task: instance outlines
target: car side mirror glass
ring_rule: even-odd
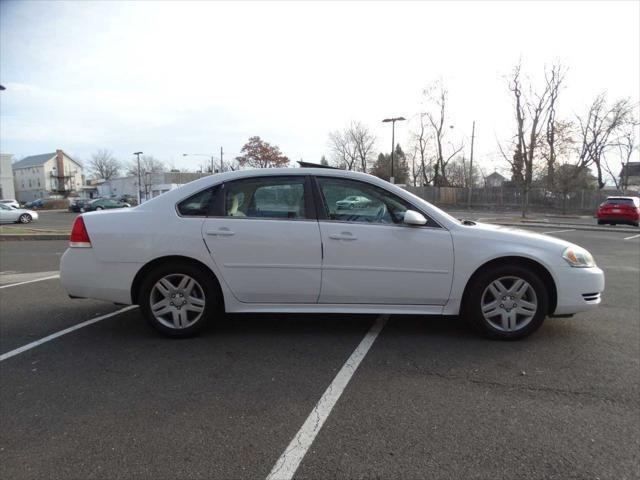
[[[407,210],[404,215],[404,220],[403,218],[404,223],[408,225],[421,226],[427,224],[427,219],[420,213],[416,211],[412,210]]]

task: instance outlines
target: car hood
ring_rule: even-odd
[[[483,223],[477,223],[472,226],[460,226],[460,228],[471,229],[478,238],[478,239],[496,241],[506,241],[519,244],[541,248],[557,250],[561,252],[569,246],[575,246],[575,244],[559,238],[514,227]]]

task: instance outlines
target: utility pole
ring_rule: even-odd
[[[223,173],[223,148],[221,145],[220,150],[220,173]]]
[[[475,127],[475,119],[472,125],[471,146],[470,159],[469,174],[468,197],[468,208],[471,208],[472,200],[473,176],[473,153],[474,149]]]
[[[139,206],[142,202],[142,192],[141,187],[142,189],[141,180],[141,172],[140,159],[140,155],[144,153],[142,152],[136,152],[133,154],[137,156],[138,183],[138,204]]]

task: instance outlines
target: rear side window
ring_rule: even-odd
[[[224,216],[234,217],[280,219],[307,219],[307,211],[305,197],[305,178],[301,176],[293,177],[270,177],[242,180],[226,183],[224,187]]]
[[[201,217],[210,215],[214,204],[217,193],[219,189],[217,186],[199,192],[184,200],[178,204],[177,209],[181,216],[194,216]]]

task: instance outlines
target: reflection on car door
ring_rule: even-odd
[[[424,227],[412,227],[402,223],[404,211],[412,206],[395,195],[380,188],[363,182],[329,177],[318,177],[317,182],[326,217],[319,222],[324,251],[322,285],[319,303],[327,303],[444,305],[449,297],[453,274],[453,245],[450,233],[432,222]],[[346,211],[336,209],[336,199],[344,198],[348,195],[358,195],[367,199],[366,207]]]
[[[266,176],[225,183],[221,189],[217,216],[206,218],[203,224],[203,237],[225,281],[237,299],[243,302],[258,303],[317,303],[321,282],[321,247],[319,227],[311,208],[309,181],[305,176],[292,176],[286,177]]]

